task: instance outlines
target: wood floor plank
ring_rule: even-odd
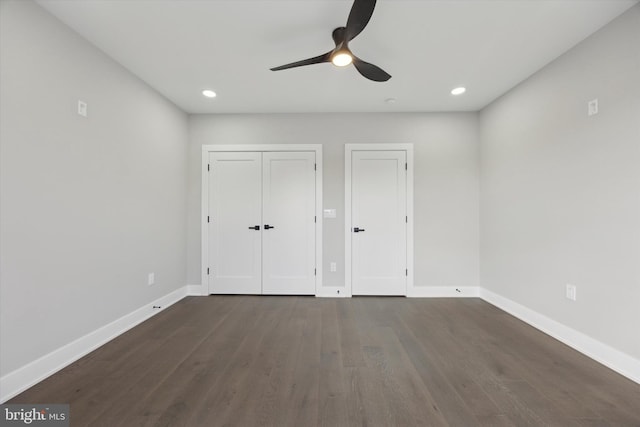
[[[94,408],[85,418],[83,413],[83,422],[86,418],[87,425],[113,425],[112,419],[120,419],[120,413],[124,412],[125,417],[129,415],[127,410],[121,408],[132,409],[136,406],[131,404],[130,396],[136,396],[136,400],[142,399],[150,392],[157,388],[158,384],[165,380],[168,375],[180,365],[188,354],[182,351],[186,348],[193,348],[194,342],[196,346],[207,335],[207,331],[195,325],[186,325],[179,328],[176,334],[164,342],[157,350],[158,354],[162,354],[162,358],[154,357],[142,359],[135,363],[135,370],[128,375],[119,375],[110,378],[96,395],[92,396],[90,403],[96,402],[100,409]],[[108,401],[110,405],[105,405],[100,402]]]
[[[262,398],[269,385],[270,377],[282,353],[282,348],[287,345],[290,333],[287,327],[298,303],[286,304],[286,300],[278,298],[275,302],[279,303],[274,308],[274,312],[277,316],[275,321],[265,335],[264,341],[271,343],[267,346],[261,346],[260,351],[256,353],[250,365],[246,367],[248,381],[244,382],[242,386],[238,388],[236,395],[225,412],[216,417],[216,423],[223,425],[268,425],[268,420],[273,407],[268,404],[263,404]]]
[[[340,338],[337,316],[336,304],[334,300],[325,299],[320,302],[321,313],[321,342],[320,373],[318,387],[318,419],[316,425],[329,427],[348,426],[348,416],[346,403],[347,397],[342,379],[345,375],[342,362]]]
[[[421,299],[387,298],[318,299],[306,297],[213,296],[186,298],[9,401],[13,403],[70,403],[72,426],[365,426],[485,426],[640,427],[640,386],[613,372],[480,299]]]
[[[555,402],[538,393],[521,375],[522,370],[512,369],[510,374],[504,375],[512,368],[504,363],[501,352],[494,352],[491,357],[493,362],[500,361],[499,365],[503,368],[498,370],[486,369],[487,364],[479,363],[478,354],[457,359],[456,366],[451,366],[450,360],[441,360],[442,365],[447,367],[446,373],[455,385],[459,380],[452,379],[461,376],[472,380],[474,384],[478,384],[484,392],[483,396],[491,397],[498,407],[498,414],[505,414],[518,425],[571,425],[576,423],[555,405]],[[469,342],[480,337],[480,341],[475,342],[475,347],[481,350],[489,340],[483,337],[482,331],[474,331],[472,327],[461,330],[456,330],[454,325],[447,329],[450,335],[444,339],[452,346],[452,351],[462,352]],[[469,390],[465,388],[455,387],[467,402],[473,402],[473,397],[481,396],[476,393],[466,395]],[[421,338],[427,340],[439,339],[433,336],[443,333],[436,330],[428,330],[432,335],[427,334]],[[480,413],[479,417],[491,416],[491,413],[484,414]],[[448,302],[444,302],[443,308],[446,308]]]
[[[488,427],[517,427],[517,425],[510,420],[507,415],[501,414],[499,415],[494,415],[482,416],[478,417],[479,422],[479,426]]]
[[[256,309],[257,299],[248,304],[244,304],[238,307],[239,300],[227,297],[227,304],[215,310],[215,316],[207,316],[199,326],[208,332],[200,344],[195,344],[191,353],[183,352],[186,357],[172,370],[167,372],[162,381],[157,382],[156,387],[151,386],[141,392],[138,401],[123,404],[118,412],[118,417],[136,418],[135,424],[143,426],[168,425],[174,425],[181,421],[180,415],[189,413],[193,408],[193,399],[189,399],[188,395],[195,395],[209,387],[212,380],[226,365],[225,361],[239,339],[244,328],[238,321],[249,316]],[[104,416],[103,421],[113,423],[117,421]]]
[[[449,382],[445,375],[441,372],[437,364],[433,360],[433,356],[429,354],[429,350],[415,337],[410,326],[401,319],[394,327],[395,332],[410,358],[417,372],[435,400],[438,408],[450,425],[459,426],[477,425],[478,421],[471,410]]]
[[[341,354],[344,367],[365,367],[364,358],[362,352],[362,347],[355,322],[353,318],[353,300],[345,300],[345,302],[339,304],[337,309],[338,313],[338,319],[340,328]]]
[[[499,351],[503,362],[518,370],[522,378],[546,396],[570,418],[590,417],[595,419],[603,417],[611,419],[622,425],[633,425],[636,415],[628,412],[628,408],[633,408],[640,399],[640,388],[630,380],[620,377],[618,381],[607,381],[606,378],[618,375],[577,352],[505,313],[499,312],[501,329],[490,331],[497,341],[493,344],[495,351],[490,354],[481,355],[478,359],[495,360],[495,354]],[[513,341],[515,337],[524,338],[519,345],[500,346],[495,343]],[[472,317],[477,320],[476,325],[485,323],[487,330],[496,322]],[[465,310],[462,316],[471,316],[470,310]]]
[[[355,367],[346,369],[345,383],[348,388],[349,397],[347,406],[349,421],[349,425],[382,426],[389,426],[391,420],[388,412],[383,404],[383,396],[382,389],[372,369],[367,367]]]
[[[301,348],[304,344],[302,337],[304,333],[305,325],[304,313],[305,309],[301,306],[303,301],[298,298],[295,307],[282,327],[281,340],[274,345],[276,352],[269,374],[257,390],[257,398],[254,403],[256,412],[253,418],[245,418],[247,424],[252,422],[258,425],[280,425],[293,409],[288,403],[293,390],[295,390],[295,377],[293,373],[295,365],[300,354]]]
[[[614,427],[614,425],[600,418],[579,418],[578,420],[577,418],[578,425],[582,427]]]
[[[194,396],[198,402],[186,424],[195,426],[212,425],[217,425],[219,419],[223,418],[228,410],[233,409],[232,403],[239,393],[243,393],[251,380],[248,369],[254,362],[261,346],[268,345],[268,341],[264,341],[266,335],[274,330],[274,326],[277,322],[277,312],[264,310],[261,303],[256,309],[251,321],[242,319],[247,327],[243,331],[242,338],[231,358],[230,362],[216,381],[209,384],[209,388],[205,391],[203,396]],[[277,301],[276,298],[263,302],[267,305]]]
[[[515,343],[521,332],[520,328],[511,332],[506,328],[495,329],[496,323],[504,325],[506,313],[494,310],[476,309],[486,303],[476,300],[464,300],[465,310],[461,310],[458,315],[467,327],[456,331],[452,337],[464,346],[472,344],[476,351],[470,361],[477,369],[485,368],[496,378],[500,381],[510,381],[515,383],[525,381],[538,390],[545,390],[545,396],[570,419],[579,415],[596,417],[595,413],[589,408],[577,401],[566,384],[556,383],[554,387],[549,387],[549,381],[555,379],[541,375],[538,366],[535,362],[539,344],[527,341],[521,342],[516,345],[504,345],[508,343]],[[547,366],[543,365],[539,368],[548,369],[550,362]],[[495,317],[488,319],[488,315]],[[513,355],[518,352],[520,356]]]
[[[368,332],[364,341],[371,343],[371,346],[365,346],[366,365],[372,368],[380,378],[384,399],[381,403],[390,409],[394,425],[446,426],[447,424],[428,388],[419,380],[419,376],[394,331],[389,313],[394,307],[385,306],[385,302],[391,305],[397,304],[397,299],[377,298],[373,301],[364,301],[356,305],[357,318],[365,321],[359,323],[360,327]]]
[[[440,307],[434,309],[435,321],[445,326],[441,328],[431,328],[420,330],[417,334],[421,341],[438,343],[442,351],[434,353],[442,370],[455,389],[478,419],[501,415],[506,415],[518,425],[539,425],[543,420],[539,419],[537,415],[519,402],[517,398],[505,384],[503,379],[481,364],[476,363],[476,354],[470,355],[465,352],[465,348],[472,337],[461,338],[462,331],[457,329],[456,321],[445,314],[448,312],[447,301],[443,301]],[[512,377],[518,378],[516,382],[523,381],[515,373]],[[429,320],[418,317],[417,322]],[[481,342],[475,342],[476,347],[481,347]]]
[[[287,416],[280,425],[303,426],[316,424],[318,416],[318,386],[320,373],[321,353],[321,327],[320,323],[321,313],[318,308],[308,308],[305,313],[305,318],[302,330],[302,340],[293,369],[293,382],[289,388],[290,392],[288,403],[292,409],[286,412]]]
[[[437,322],[439,328],[420,328],[417,333],[421,341],[431,343],[428,345],[438,347],[438,351],[433,353],[451,385],[464,402],[474,416],[478,419],[482,417],[487,418],[501,413],[493,401],[476,381],[473,375],[469,375],[469,368],[466,361],[468,356],[464,348],[456,345],[454,338],[456,333],[452,328],[452,323],[448,317],[438,317],[438,307],[434,306],[429,311],[430,318],[419,318],[413,321],[429,323]],[[416,312],[424,316],[421,310]],[[429,330],[433,333],[428,334]],[[416,310],[411,312],[415,314]]]

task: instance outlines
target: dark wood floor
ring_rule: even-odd
[[[13,399],[11,403],[70,403],[72,426],[255,426],[477,426],[640,426],[640,386],[613,372],[479,299],[421,299],[387,298],[319,299],[302,297],[209,296],[187,298]]]

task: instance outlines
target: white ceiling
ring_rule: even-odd
[[[38,0],[39,4],[188,113],[309,112],[476,111],[488,104],[635,4],[632,0],[379,0],[369,25],[350,45],[356,55],[381,67],[394,77],[386,83],[371,82],[360,76],[354,68],[339,69],[328,63],[275,72],[268,68],[325,53],[334,47],[331,35],[332,29],[345,25],[352,1],[346,0]],[[449,91],[460,84],[469,88],[465,95],[453,98]],[[203,88],[211,88],[219,94],[216,99],[206,99],[200,94]],[[388,98],[398,99],[392,104],[383,101]]]

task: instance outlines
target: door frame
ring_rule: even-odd
[[[294,152],[298,151],[315,152],[316,171],[315,178],[315,214],[316,218],[315,229],[315,263],[316,267],[315,286],[316,297],[322,289],[322,277],[323,227],[322,204],[323,200],[322,177],[323,165],[322,160],[322,144],[272,144],[222,145],[214,144],[202,146],[201,193],[201,295],[210,295],[208,281],[207,263],[209,256],[208,240],[206,231],[209,199],[208,158],[210,152]]]
[[[414,178],[413,167],[414,163],[413,144],[400,144],[377,143],[373,144],[345,144],[345,263],[345,290],[346,296],[352,296],[352,254],[351,233],[352,225],[351,221],[352,211],[351,207],[352,201],[352,153],[355,151],[406,151],[407,170],[406,197],[408,222],[406,230],[407,234],[406,238],[407,252],[407,266],[408,272],[407,277],[406,296],[412,295],[414,288],[414,217],[413,213],[414,209]]]

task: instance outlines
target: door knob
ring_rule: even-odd
[[[267,230],[275,228],[275,227],[268,224],[265,224],[264,227],[265,230]]]
[[[249,229],[256,230],[256,231],[260,230],[260,226],[258,225],[256,225],[252,227],[251,226],[247,228]]]
[[[365,231],[365,229],[361,229],[361,228],[356,227],[353,229],[354,233],[363,232]]]

